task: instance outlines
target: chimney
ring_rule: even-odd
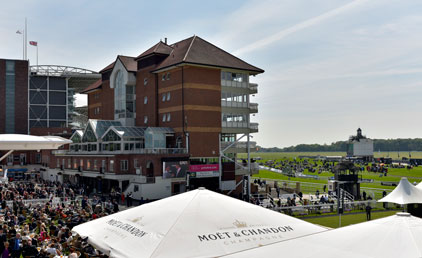
[[[164,42],[167,46],[167,38],[165,36]]]

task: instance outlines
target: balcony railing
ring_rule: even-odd
[[[145,149],[126,150],[106,151],[108,150],[97,151],[99,150],[94,151],[80,150],[55,150],[51,152],[54,154],[62,155],[67,154],[71,154],[75,155],[80,154],[88,154],[92,155],[99,154],[107,154],[111,155],[122,154],[172,154],[187,154],[187,149],[183,148],[143,148]]]
[[[239,141],[241,142],[237,142],[232,145],[231,145],[233,142],[221,142],[221,147],[222,149],[227,148],[230,144],[231,146],[230,147],[231,148],[246,149],[247,147],[247,142]],[[256,142],[250,141],[249,144],[249,146],[251,149],[256,148]]]
[[[223,121],[222,123],[222,127],[224,128],[249,128],[250,129],[257,132],[259,124],[257,123],[250,123],[248,127],[248,123],[246,122],[233,122]]]
[[[258,112],[258,104],[256,103],[249,103],[249,106],[250,112],[254,113]]]
[[[258,89],[258,84],[254,83],[249,83],[249,88],[252,92],[257,93]]]
[[[248,103],[246,102],[242,102],[230,101],[223,100],[221,101],[221,105],[222,107],[226,107],[243,108],[248,108]]]

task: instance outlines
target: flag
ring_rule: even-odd
[[[21,30],[17,30],[16,33],[18,34],[22,34],[22,31]]]
[[[35,41],[29,41],[29,44],[33,46],[37,46],[38,43]]]

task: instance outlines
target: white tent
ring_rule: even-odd
[[[403,204],[418,203],[422,203],[422,190],[416,187],[412,184],[409,182],[407,178],[403,177],[400,181],[399,185],[389,194],[383,198],[377,201],[380,202],[386,202],[395,203],[403,205]]]
[[[101,218],[76,226],[71,230],[83,237],[88,237],[88,242],[100,250],[113,257],[125,258],[164,257],[176,258],[181,257],[214,257],[297,237],[327,230],[316,225],[214,192],[203,189],[198,189],[130,209]]]
[[[0,150],[33,150],[52,149],[56,149],[61,146],[65,144],[71,143],[73,141],[57,136],[38,136],[15,134],[0,134]]]
[[[422,180],[420,183],[416,185],[416,187],[422,190]]]
[[[72,141],[58,136],[37,136],[17,134],[0,134],[0,150],[7,150],[7,153],[0,157],[0,162],[16,150],[37,150],[37,151],[45,149],[56,149],[65,144],[73,143]],[[7,169],[4,173],[0,170],[3,175],[0,179],[0,183],[4,183],[8,181],[7,178]]]
[[[422,257],[422,219],[414,217],[407,213],[398,213],[398,214],[384,218],[353,225],[345,227],[277,243],[258,248],[244,251],[222,257],[227,258],[276,257],[303,258],[339,258],[396,258],[400,257],[411,258],[418,258]]]

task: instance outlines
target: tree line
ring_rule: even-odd
[[[267,148],[262,147],[258,146],[258,152],[346,152],[348,147],[348,141],[339,141],[328,144],[299,144],[299,145],[282,148],[275,147]],[[422,138],[416,138],[414,139],[374,139],[374,151],[422,151]]]

